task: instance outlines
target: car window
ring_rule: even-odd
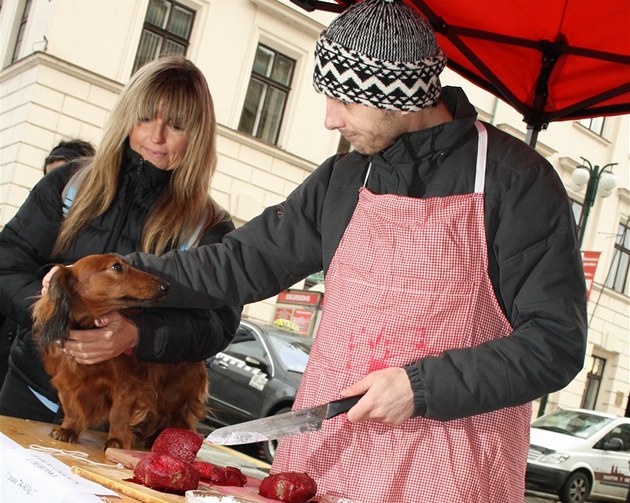
[[[305,369],[308,359],[310,353],[311,345],[310,341],[297,339],[291,339],[279,337],[270,337],[270,341],[279,357],[284,363],[285,367],[290,371],[303,373]]]
[[[245,341],[236,342],[232,343],[226,351],[229,355],[241,358],[248,356],[250,356],[264,361],[265,357],[265,353],[263,348],[257,341],[253,340],[249,340]]]
[[[579,411],[561,410],[563,411],[557,411],[534,421],[531,426],[536,428],[553,431],[585,439],[598,432],[614,419]]]
[[[251,332],[244,330],[239,330],[231,344],[223,352],[227,354],[243,360],[248,356],[256,358],[262,362],[266,362],[266,352],[263,345],[258,340]]]
[[[604,437],[600,443],[602,445],[610,440],[614,438],[618,438],[622,443],[622,447],[621,451],[630,452],[630,424],[623,424],[615,427]]]

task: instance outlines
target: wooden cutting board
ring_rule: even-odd
[[[91,465],[89,466],[75,466],[71,469],[80,476],[98,483],[115,491],[136,499],[144,503],[184,503],[185,497],[161,492],[130,481],[133,477],[133,471],[127,468],[121,469],[113,467]],[[272,500],[258,495],[259,480],[248,477],[248,482],[244,487],[222,486],[211,486],[200,482],[199,489],[209,490],[211,495],[220,496],[231,496],[241,503],[278,503],[277,500]]]
[[[72,471],[82,477],[100,484],[119,493],[136,499],[145,503],[183,503],[186,499],[182,496],[163,493],[129,481],[133,476],[132,469],[120,469],[102,466],[91,466],[73,466]]]
[[[133,470],[138,462],[149,453],[148,451],[130,450],[110,447],[105,450],[105,457],[109,460],[115,463],[121,463],[125,467]]]
[[[246,476],[258,479],[262,479],[267,476],[271,467],[268,463],[250,457],[232,449],[223,446],[211,445],[204,443],[197,454],[197,460],[204,461],[216,464],[220,466],[233,466],[239,468]],[[148,451],[132,450],[113,448],[107,448],[105,452],[105,457],[110,461],[116,463],[120,463],[125,467],[133,470],[139,461],[148,454]]]

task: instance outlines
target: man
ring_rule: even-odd
[[[72,160],[77,158],[92,157],[95,152],[94,146],[89,142],[78,139],[73,139],[66,141],[62,140],[53,148],[45,159],[43,168],[44,174]]]
[[[327,421],[319,431],[283,439],[272,470],[306,472],[317,480],[318,494],[359,503],[408,502],[522,503],[529,436],[530,401],[567,385],[582,367],[586,341],[585,285],[573,218],[566,192],[552,167],[528,145],[476,120],[476,112],[460,89],[440,87],[439,75],[446,63],[429,24],[398,0],[366,0],[348,8],[320,35],[315,52],[314,88],[326,96],[326,128],[339,130],[356,150],[327,159],[284,203],[268,209],[216,245],[157,257],[134,253],[129,258],[134,264],[160,274],[172,283],[171,306],[200,302],[205,305],[243,304],[272,296],[319,269],[325,272],[327,302],[294,408],[305,408],[345,396],[366,394],[347,414]],[[71,352],[85,350],[75,341]]]

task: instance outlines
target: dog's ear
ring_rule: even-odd
[[[72,303],[72,290],[75,279],[69,267],[60,266],[51,278],[48,290],[34,305],[33,314],[33,331],[40,349],[44,350],[52,348],[56,340],[62,341],[66,339],[69,326]]]

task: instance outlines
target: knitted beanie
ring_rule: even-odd
[[[365,0],[350,7],[332,21],[328,28],[321,33],[315,49],[315,66],[313,83],[316,90],[332,98],[373,107],[393,110],[416,111],[432,106],[439,100],[441,89],[439,76],[446,64],[446,57],[437,45],[434,33],[429,23],[401,0]]]

